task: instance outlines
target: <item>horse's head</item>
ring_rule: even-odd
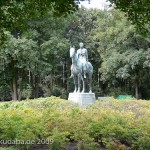
[[[70,58],[72,58],[74,56],[75,52],[75,48],[73,47],[71,47],[70,50]]]

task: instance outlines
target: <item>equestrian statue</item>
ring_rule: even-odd
[[[84,47],[83,43],[81,43],[79,44],[80,48],[76,51],[78,52],[76,52],[74,47],[70,47],[70,58],[72,58],[71,73],[70,79],[71,78],[73,78],[75,87],[74,92],[75,93],[80,93],[81,81],[82,81],[83,88],[82,89],[82,93],[85,93],[85,83],[86,75],[88,75],[89,79],[89,93],[92,93],[92,80],[93,68],[92,64],[88,61],[88,54],[87,49],[84,48],[83,45]]]

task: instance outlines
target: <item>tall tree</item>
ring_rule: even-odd
[[[100,69],[101,76],[101,80],[109,84],[109,88],[112,87],[125,86],[125,83],[129,83],[130,83],[130,90],[134,88],[136,98],[140,98],[141,92],[140,88],[141,89],[146,81],[148,81],[148,78],[145,67],[143,70],[143,65],[146,59],[145,57],[148,52],[149,48],[149,43],[147,38],[143,38],[143,37],[137,34],[134,28],[126,19],[123,14],[117,11],[113,10],[106,12],[102,12],[99,14],[101,17],[97,22],[97,28],[94,29],[91,33],[91,38],[95,38],[94,39],[99,41],[98,44],[99,44],[98,51],[100,54],[102,59],[102,63]],[[144,79],[142,78],[140,77],[144,77]]]
[[[30,68],[30,64],[32,64],[38,60],[37,55],[36,46],[37,48],[36,42],[35,42],[32,40],[31,39],[29,40],[25,38],[17,38],[13,37],[10,33],[6,32],[7,40],[3,46],[0,50],[0,64],[1,68],[0,69],[1,79],[2,79],[8,84],[11,91],[12,99],[17,100],[15,99],[19,99],[19,95],[21,91],[22,87],[22,83],[23,79],[25,76],[24,74],[27,74],[28,69]]]

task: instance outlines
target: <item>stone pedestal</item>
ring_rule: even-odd
[[[86,106],[93,103],[95,100],[95,93],[69,93],[69,95],[68,100],[69,100],[80,105],[81,106]]]

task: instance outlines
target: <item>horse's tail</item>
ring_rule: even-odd
[[[88,63],[88,70],[93,73],[93,67],[91,63],[89,61]]]

